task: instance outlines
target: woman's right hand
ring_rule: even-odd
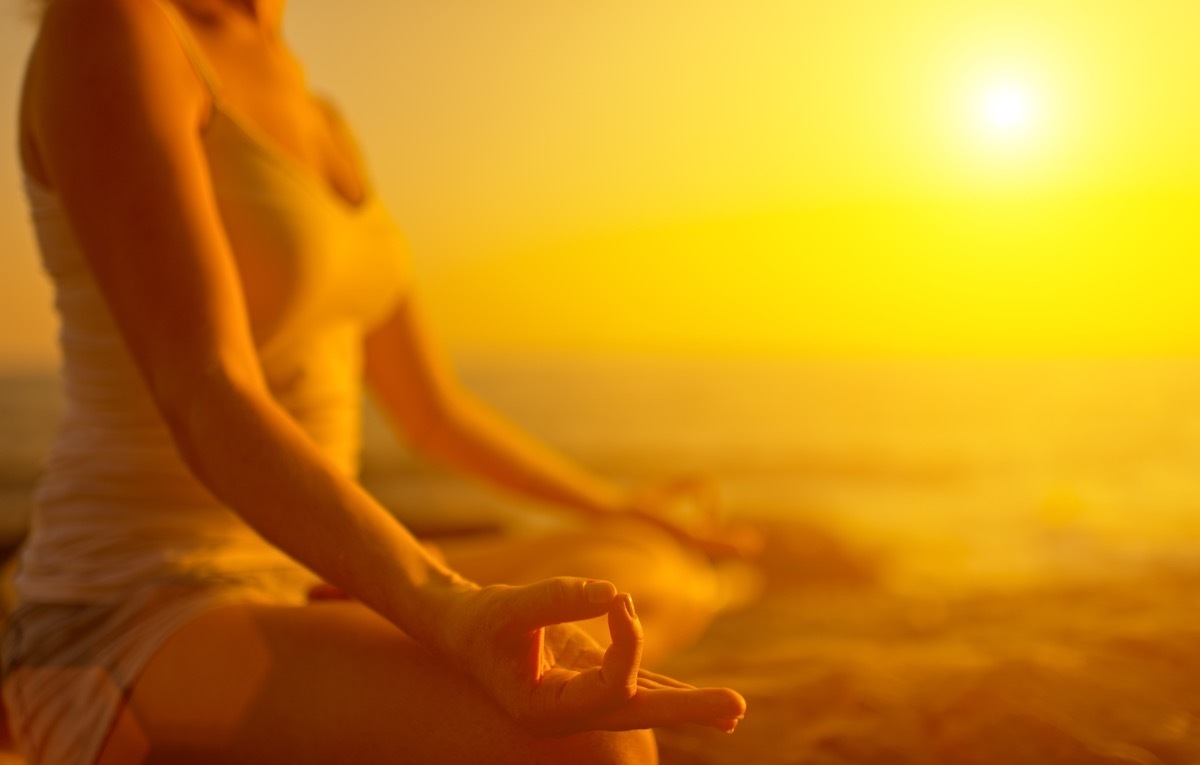
[[[725,688],[699,688],[641,669],[642,630],[629,594],[619,594],[611,583],[562,576],[521,587],[499,585],[459,591],[447,605],[441,650],[446,659],[470,674],[500,706],[530,732],[551,737],[587,730],[629,730],[687,723],[701,724],[732,732],[747,708],[740,694]],[[612,644],[605,650],[573,622],[607,614]]]

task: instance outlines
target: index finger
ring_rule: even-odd
[[[555,577],[524,586],[507,588],[503,593],[504,619],[508,626],[524,632],[531,632],[550,625],[582,620],[602,615],[608,612],[617,592],[616,586],[609,582],[597,581],[574,577]]]

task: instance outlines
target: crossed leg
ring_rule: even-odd
[[[529,584],[550,577],[567,575],[615,582],[619,590],[632,594],[645,631],[642,665],[651,666],[659,659],[694,642],[729,602],[753,595],[729,592],[741,584],[730,580],[701,553],[687,549],[667,533],[643,523],[619,518],[605,522],[597,521],[580,528],[568,528],[535,535],[510,537],[496,536],[448,541],[437,544],[450,567],[474,582],[485,583]],[[597,619],[583,625],[602,646],[610,643],[605,619]]]
[[[401,763],[654,763],[657,757],[652,733],[645,731],[622,733],[595,732],[556,739],[534,738],[515,725],[466,678],[437,661],[395,627],[355,602],[333,601],[299,608],[245,604],[220,607],[188,623],[167,640],[139,676],[98,761],[99,765],[174,763]],[[452,541],[441,545],[450,566],[474,581],[522,584],[565,574],[613,581],[634,595],[646,631],[645,664],[696,639],[722,607],[721,579],[704,556],[682,548],[673,538],[646,525],[617,521],[529,537]],[[604,619],[588,625],[602,645],[609,642]]]
[[[395,627],[357,603],[343,601],[296,607],[241,604],[219,607],[189,622],[162,645],[138,678],[99,759],[99,765],[218,763],[288,764],[369,763],[654,763],[657,757],[652,733],[645,731],[621,733],[594,732],[553,739],[535,738],[518,727],[467,679],[435,659]]]

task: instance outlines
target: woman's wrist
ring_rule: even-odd
[[[447,633],[462,602],[480,589],[478,585],[439,565],[435,565],[416,581],[395,608],[396,618],[392,620],[418,642],[435,653],[445,653],[447,646]]]

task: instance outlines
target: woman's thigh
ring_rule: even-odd
[[[468,680],[429,655],[403,633],[356,602],[337,602],[303,607],[288,607],[241,604],[217,608],[188,623],[163,644],[138,678],[99,760],[101,765],[132,763],[291,763],[420,763],[655,762],[654,740],[649,732],[584,734],[556,739],[536,739],[518,728]]]

